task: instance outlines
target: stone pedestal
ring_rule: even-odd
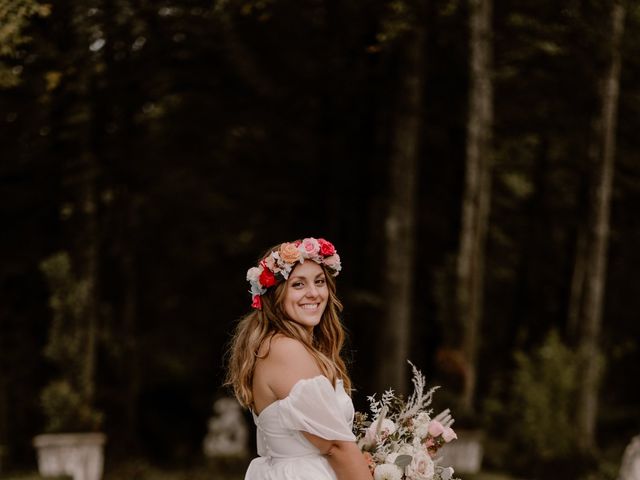
[[[44,477],[67,475],[73,477],[73,480],[101,480],[103,472],[105,435],[101,433],[65,433],[63,434],[45,434],[37,436],[33,439],[33,444],[37,451],[39,473]]]
[[[444,445],[438,453],[443,457],[442,466],[452,466],[457,474],[474,474],[479,472],[481,468],[483,452],[482,443],[482,436],[481,432],[468,430],[468,431],[456,429],[458,439]]]

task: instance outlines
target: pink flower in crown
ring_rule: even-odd
[[[336,276],[341,269],[341,262],[340,257],[337,253],[328,257],[323,260],[323,264],[335,271]]]
[[[444,429],[444,428],[441,423],[436,420],[434,420],[429,423],[428,433],[434,437],[437,437],[443,433]]]
[[[321,237],[318,241],[320,248],[320,254],[325,257],[330,256],[336,253],[336,250],[334,246],[331,242],[329,242],[322,238]]]
[[[304,238],[302,242],[298,248],[301,252],[303,258],[309,258],[313,259],[313,258],[317,257],[320,251],[320,245],[318,241],[314,238]]]
[[[453,440],[458,438],[457,435],[453,429],[449,427],[445,427],[442,436],[445,442],[448,443],[452,441]]]
[[[300,260],[301,253],[297,246],[293,243],[284,243],[280,245],[278,253],[281,260],[287,263],[294,263]]]

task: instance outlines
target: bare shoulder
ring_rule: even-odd
[[[271,348],[269,354],[273,356],[277,361],[289,357],[291,354],[299,358],[307,356],[313,358],[311,354],[303,343],[296,339],[279,334],[273,336],[271,343]]]
[[[268,355],[263,362],[263,372],[268,380],[267,381],[269,386],[277,398],[283,398],[287,396],[292,388],[298,381],[315,377],[322,374],[313,356],[301,341],[281,335],[275,335],[272,339]]]

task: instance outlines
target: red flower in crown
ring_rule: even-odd
[[[320,246],[320,251],[321,255],[325,256],[330,256],[336,253],[336,250],[334,246],[331,242],[329,242],[324,239],[320,238],[318,242]]]
[[[268,288],[276,284],[276,279],[272,271],[265,267],[263,271],[260,275],[259,280],[260,283],[263,287]]]
[[[251,307],[256,309],[261,310],[262,308],[261,296],[259,295],[254,295]]]

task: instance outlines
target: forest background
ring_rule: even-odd
[[[306,236],[326,237],[337,246],[345,266],[338,283],[349,341],[346,351],[354,381],[356,407],[365,408],[365,395],[392,386],[403,391],[409,378],[403,358],[413,360],[441,390],[438,401],[453,408],[461,426],[485,432],[485,467],[523,474],[547,472],[546,478],[615,478],[624,446],[640,431],[640,284],[635,277],[640,261],[640,137],[640,5],[608,0],[533,1],[292,0],[58,0],[46,5],[27,0],[0,0],[0,204],[2,261],[0,265],[0,464],[3,471],[35,465],[31,437],[52,426],[44,388],[75,364],[79,400],[109,436],[108,466],[134,457],[169,466],[200,462],[212,400],[223,394],[223,354],[236,320],[250,309],[245,272],[268,246]],[[82,293],[67,310],[54,298],[79,286]]]

